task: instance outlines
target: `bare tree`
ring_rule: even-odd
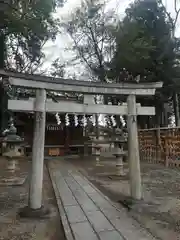
[[[112,22],[113,18],[112,19],[113,14],[105,12],[105,3],[101,4],[98,0],[94,1],[90,0],[85,0],[81,5],[75,12],[72,16],[70,20],[62,25],[62,26],[69,35],[72,40],[73,44],[72,50],[77,54],[76,60],[79,60],[79,63],[83,63],[86,67],[91,73],[93,77],[100,81],[105,82],[106,80],[106,72],[108,63],[112,57],[113,51],[113,39],[110,35],[110,31],[108,29],[108,23]]]

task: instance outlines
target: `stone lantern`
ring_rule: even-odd
[[[98,139],[93,139],[92,141],[94,150],[95,150],[93,154],[95,157],[96,162],[96,166],[101,166],[100,162],[101,148],[100,143],[102,142]]]
[[[117,175],[119,176],[123,176],[125,175],[123,167],[123,159],[125,155],[126,157],[127,153],[128,152],[124,151],[124,145],[127,141],[127,138],[122,130],[123,129],[117,129],[115,133],[115,138],[113,142],[114,142],[115,147],[115,151],[114,156],[116,157],[116,161]]]
[[[13,185],[13,182],[17,182],[19,178],[15,177],[14,174],[17,169],[18,159],[19,158],[22,156],[23,156],[23,149],[21,148],[21,144],[23,141],[23,139],[19,136],[17,134],[17,130],[13,124],[12,122],[9,128],[6,132],[6,136],[4,137],[3,142],[5,144],[5,148],[3,154],[3,155],[7,160],[8,161],[7,168],[8,175],[9,175],[7,179],[4,179],[4,182],[11,182]]]

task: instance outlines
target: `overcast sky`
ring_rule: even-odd
[[[45,62],[43,68],[45,69],[49,68],[53,60],[54,60],[59,57],[62,61],[62,62],[67,60],[71,58],[71,55],[66,53],[68,52],[64,50],[64,49],[71,45],[71,41],[69,37],[66,34],[57,36],[57,38],[55,42],[49,42],[45,45],[44,50],[44,52],[46,56]],[[67,1],[63,8],[60,8],[57,13],[57,16],[61,18],[67,18],[71,16],[71,14],[76,7],[80,6],[81,2],[81,0],[67,0]],[[107,9],[115,9],[120,17],[123,17],[125,10],[128,6],[134,0],[109,0],[109,2],[107,5]],[[174,15],[174,11],[173,0],[164,0],[164,4],[165,4],[169,12],[171,12],[172,16]],[[180,35],[180,27],[178,27],[177,30],[177,35]],[[81,72],[81,68],[80,67],[78,71],[78,68],[77,71]],[[180,22],[179,20],[178,23]]]

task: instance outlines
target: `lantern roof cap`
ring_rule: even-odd
[[[18,143],[22,143],[23,141],[23,139],[19,136],[17,134],[17,130],[15,126],[13,125],[15,124],[11,124],[7,132],[6,131],[6,136],[4,137],[3,142],[10,143],[15,143],[13,144]]]

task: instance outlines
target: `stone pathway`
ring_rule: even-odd
[[[144,229],[143,229],[129,216],[124,208],[118,209],[114,206],[114,204],[97,189],[71,165],[61,160],[52,160],[54,161],[49,161],[48,166],[56,197],[62,222],[67,240],[111,240],[156,240],[153,236]]]

